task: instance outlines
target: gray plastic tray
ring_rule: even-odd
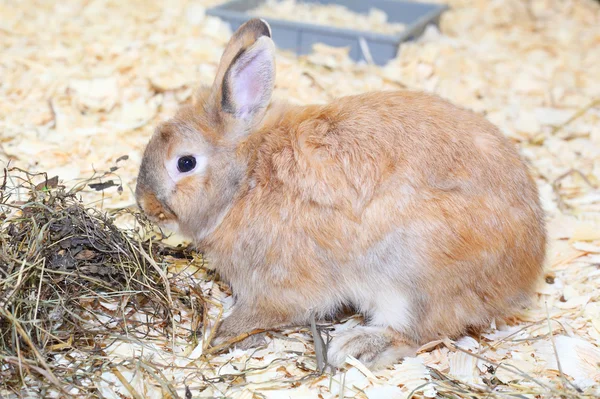
[[[264,18],[271,26],[274,42],[280,49],[291,50],[300,55],[311,53],[313,44],[322,43],[332,46],[350,48],[350,57],[356,61],[369,60],[368,52],[375,63],[381,65],[396,57],[399,46],[402,42],[412,40],[420,36],[428,24],[438,24],[440,15],[448,8],[444,5],[407,1],[387,0],[297,0],[305,3],[340,4],[355,12],[362,13],[367,13],[370,8],[377,8],[387,13],[389,22],[397,22],[405,24],[407,28],[398,34],[394,35],[388,35],[365,31],[361,31],[307,23],[269,18]],[[247,13],[266,0],[233,0],[207,10],[207,14],[218,17],[230,23],[234,30],[247,20],[254,16]]]

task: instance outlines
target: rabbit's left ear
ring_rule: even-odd
[[[271,30],[268,24],[262,19],[254,18],[243,24],[234,34],[229,41],[221,58],[220,62],[208,101],[206,105],[216,121],[220,123],[223,129],[223,134],[230,137],[238,137],[247,135],[255,125],[261,121],[270,102],[275,83],[275,62],[274,58],[275,46],[271,38]]]
[[[274,45],[270,37],[262,36],[254,44],[238,53],[231,63],[224,76],[221,88],[221,110],[232,115],[236,119],[252,124],[257,119],[262,119],[265,110],[269,104],[274,87],[275,74]]]

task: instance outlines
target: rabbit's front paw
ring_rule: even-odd
[[[406,356],[415,355],[416,349],[408,340],[403,338],[400,334],[385,327],[363,326],[359,326],[343,333],[333,339],[327,353],[327,360],[329,364],[335,367],[340,367],[344,365],[348,356],[352,356],[371,369],[378,369],[389,365]]]
[[[238,335],[232,335],[224,333],[225,334],[219,334],[213,339],[212,344],[213,347],[220,346],[226,343],[230,342],[229,346],[244,350],[255,348],[265,345],[267,342],[265,333],[259,333],[250,335],[238,341],[237,338],[242,337],[247,334],[243,333]]]
[[[231,315],[224,319],[218,328],[216,336],[212,341],[212,347],[220,346],[229,343],[228,347],[235,347],[244,350],[261,346],[266,345],[266,339],[264,331],[276,326],[275,322],[267,317],[268,313],[260,313],[251,308],[237,306],[233,311]]]

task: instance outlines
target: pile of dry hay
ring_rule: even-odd
[[[39,393],[50,387],[65,394],[90,394],[96,390],[94,380],[103,368],[112,366],[102,355],[111,338],[126,335],[131,339],[143,338],[144,330],[159,330],[168,335],[171,325],[173,304],[169,285],[160,258],[190,256],[184,247],[173,248],[147,237],[151,226],[137,213],[137,229],[122,230],[114,224],[114,216],[84,205],[77,195],[85,186],[99,189],[115,184],[111,181],[100,183],[85,181],[70,190],[58,185],[58,178],[48,179],[45,174],[34,174],[15,168],[4,170],[0,188],[0,365],[0,391],[22,394],[28,385]],[[140,310],[149,316],[148,321],[130,320],[130,314]],[[121,304],[117,307],[106,307],[106,302]]]

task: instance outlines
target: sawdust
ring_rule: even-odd
[[[177,303],[175,337],[155,331],[145,340],[116,338],[105,350],[94,388],[105,397],[189,397],[236,397],[336,397],[379,398],[445,395],[456,397],[597,397],[600,393],[599,355],[600,329],[600,69],[600,5],[594,0],[450,0],[451,9],[442,16],[440,31],[430,27],[420,40],[404,44],[397,58],[384,67],[351,63],[345,51],[318,45],[315,53],[299,59],[288,53],[279,53],[276,96],[297,103],[324,103],[335,97],[370,90],[405,88],[430,91],[485,115],[513,140],[530,164],[549,219],[550,247],[545,281],[540,282],[533,306],[511,321],[499,321],[481,336],[431,344],[415,358],[373,375],[356,364],[336,374],[318,376],[310,329],[272,333],[267,346],[255,351],[237,351],[207,356],[198,330],[207,335],[209,324],[196,319],[200,307],[211,322],[227,314],[232,302],[229,291],[213,280],[211,271],[194,260],[173,259],[167,272],[173,288],[189,299]],[[157,121],[169,117],[179,103],[188,101],[197,82],[211,82],[230,29],[218,19],[205,17],[204,9],[218,1],[139,1],[123,2],[100,0],[55,3],[31,0],[0,3],[0,77],[0,161],[29,170],[46,171],[67,186],[99,169],[106,170],[123,154],[130,158],[120,163],[120,184],[98,192],[88,187],[80,193],[84,200],[106,210],[134,207],[133,190],[142,150]],[[53,397],[52,389],[40,395],[40,383],[26,376],[23,395]],[[83,354],[76,348],[67,348],[64,359],[55,359],[68,367]],[[360,321],[352,317],[342,324],[318,327],[333,334]],[[131,227],[132,219],[120,219],[121,227]]]

